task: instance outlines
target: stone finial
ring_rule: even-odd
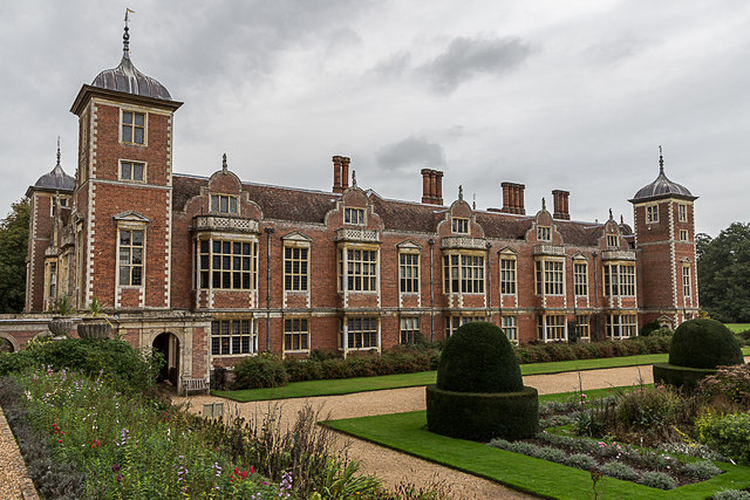
[[[225,152],[222,157],[222,171],[223,173],[227,173],[228,165],[227,160],[227,156]]]
[[[356,187],[357,186],[356,175],[356,171],[354,170],[352,170],[352,187]]]
[[[611,221],[615,220],[613,218],[613,213],[611,208],[609,208],[609,220]]]
[[[543,196],[541,200],[542,204],[542,210],[545,211],[546,211],[546,201],[544,197]]]
[[[664,161],[663,156],[662,147],[663,146],[659,145],[659,160],[660,174],[664,174]]]
[[[458,199],[461,200],[463,200],[463,189],[462,185],[459,185],[458,195]]]

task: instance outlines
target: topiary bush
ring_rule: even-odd
[[[724,325],[718,321],[706,318],[699,318],[684,322],[675,330],[672,340],[669,358],[669,364],[677,366],[706,369],[713,369],[721,365],[733,365],[742,364],[744,361],[741,349],[734,334]]]
[[[493,324],[484,322],[473,322],[461,326],[454,335],[447,340],[438,366],[437,387],[447,391],[474,393],[516,392],[523,389],[520,367],[516,359],[513,347],[501,329]]]
[[[248,357],[235,366],[234,372],[235,376],[233,387],[235,389],[250,389],[268,387],[277,387],[285,385],[288,381],[288,377],[282,360],[271,353],[263,352],[256,356]]]
[[[428,429],[432,432],[458,438],[485,441],[498,437],[506,439],[519,439],[535,435],[538,428],[538,394],[535,388],[524,387],[519,366],[512,347],[502,330],[494,324],[482,322],[464,324],[445,343],[438,368],[437,384],[427,386],[426,391]]]

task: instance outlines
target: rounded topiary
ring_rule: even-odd
[[[725,366],[743,364],[744,360],[741,349],[734,334],[720,322],[705,318],[699,318],[684,322],[676,329],[672,338],[668,363],[658,363],[653,365],[654,382],[672,385],[689,391],[695,389],[699,381],[706,376],[716,373],[717,366]]]
[[[714,369],[718,366],[742,364],[744,361],[741,349],[734,334],[724,325],[718,321],[706,318],[699,318],[684,322],[675,330],[672,340],[669,358],[669,364],[676,366],[705,369]]]
[[[523,385],[520,368],[511,344],[502,330],[494,324],[483,322],[474,322],[461,326],[445,344],[438,368],[437,387],[445,391],[480,393],[517,392],[523,390]]]
[[[487,441],[496,437],[512,440],[535,436],[538,429],[538,394],[536,389],[523,386],[520,369],[512,347],[501,329],[490,323],[477,322],[463,325],[445,344],[438,367],[437,384],[426,387],[427,421],[429,431],[448,436],[479,441]]]

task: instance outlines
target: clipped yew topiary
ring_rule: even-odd
[[[718,366],[730,366],[744,363],[743,355],[736,337],[726,326],[715,320],[704,318],[699,318],[684,322],[675,330],[670,349],[669,362],[653,365],[654,382],[677,386],[686,389],[694,389],[701,378],[715,373]]]
[[[491,323],[475,322],[460,327],[452,337],[446,341],[438,367],[437,384],[426,387],[428,429],[432,432],[452,437],[488,442],[491,438],[518,439],[534,436],[538,428],[538,394],[535,388],[524,387],[519,366],[512,347],[502,330]]]

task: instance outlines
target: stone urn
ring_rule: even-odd
[[[112,326],[108,320],[103,318],[83,318],[81,322],[77,326],[78,334],[80,338],[101,339],[105,339],[110,337]]]
[[[73,329],[73,322],[70,318],[64,317],[53,317],[48,323],[48,330],[52,333],[53,337],[58,337],[67,336],[69,332]]]

